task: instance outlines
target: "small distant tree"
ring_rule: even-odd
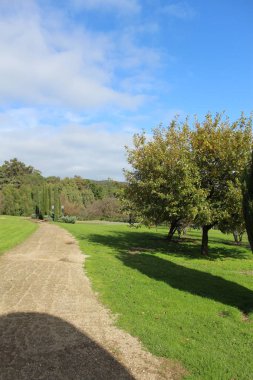
[[[2,193],[3,197],[3,213],[9,215],[20,215],[20,194],[18,190],[15,185],[11,184],[9,184],[4,186]]]
[[[0,187],[1,187],[6,184],[11,184],[18,188],[24,183],[25,177],[34,176],[34,178],[39,177],[41,178],[40,173],[40,172],[31,166],[28,166],[23,163],[16,158],[14,158],[9,161],[4,161],[4,163],[0,168]]]
[[[92,220],[97,219],[101,220],[121,221],[125,221],[127,220],[127,216],[122,213],[120,202],[118,199],[114,198],[105,198],[101,200],[99,199],[88,205],[85,208],[82,212],[81,216],[85,219]]]
[[[105,195],[105,188],[98,184],[97,184],[94,182],[89,181],[88,185],[90,190],[93,192],[94,198],[95,200],[102,199]]]

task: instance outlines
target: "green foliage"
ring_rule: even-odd
[[[3,165],[0,168],[0,186],[2,190],[1,193],[1,203],[0,207],[3,214],[18,215],[23,215],[27,216],[34,212],[36,206],[40,203],[38,199],[38,192],[43,183],[43,178],[38,170],[35,169],[31,166],[27,166],[16,159],[13,159],[9,161],[5,161]],[[41,208],[41,203],[38,207]]]
[[[95,198],[94,194],[91,189],[87,188],[84,188],[81,192],[82,202],[83,206],[86,206],[93,203],[95,200]]]
[[[125,197],[129,207],[129,211],[140,216],[145,224],[153,224],[157,225],[164,222],[169,223],[174,227],[172,234],[182,221],[192,221],[197,214],[203,197],[203,192],[200,187],[200,178],[198,169],[192,156],[190,135],[191,137],[191,132],[186,120],[183,126],[174,120],[167,129],[161,127],[154,129],[152,139],[148,139],[145,133],[134,135],[134,149],[127,149],[129,163],[134,170],[124,172],[129,185],[125,189]]]
[[[58,221],[58,220],[62,215],[61,207],[60,196],[60,191],[58,186],[56,185],[54,188],[54,194],[53,215],[53,219],[54,221]]]
[[[48,209],[50,215],[52,211],[52,186],[50,185],[47,186],[48,200]]]
[[[208,230],[218,224],[222,225],[229,224],[231,228],[241,229],[243,223],[242,219],[241,196],[241,180],[245,167],[248,163],[252,146],[252,118],[246,119],[243,114],[240,119],[233,123],[230,122],[228,118],[223,119],[223,115],[218,113],[213,118],[211,114],[207,114],[202,124],[196,120],[194,129],[191,136],[193,155],[200,174],[201,186],[205,193],[205,199],[199,212],[197,218],[198,224],[203,226],[202,254],[208,254]],[[230,203],[234,201],[235,207]],[[236,225],[238,220],[238,227]]]
[[[91,182],[90,180],[89,187],[93,194],[95,199],[98,200],[98,199],[102,199],[104,196],[104,191],[103,187],[99,185],[94,182]]]
[[[128,216],[123,212],[122,211],[120,203],[118,199],[114,198],[106,198],[102,199],[99,199],[88,205],[84,210],[83,215],[82,215],[85,220],[101,220],[122,221],[128,221]]]
[[[42,213],[43,215],[47,215],[49,214],[51,210],[49,208],[48,186],[44,185],[43,187],[42,194]]]
[[[100,200],[106,198],[113,198],[115,197],[122,186],[122,183],[115,181],[111,180],[113,179],[108,178],[108,180],[100,181],[93,181],[89,180],[88,182],[88,186],[89,188],[93,193],[95,200]]]
[[[115,199],[115,195],[121,185],[114,181],[110,180],[98,182],[84,179],[78,176],[71,178],[60,179],[59,177],[53,176],[47,178],[43,178],[38,170],[21,162],[16,159],[13,159],[4,163],[0,168],[0,212],[4,214],[29,216],[35,214],[37,218],[42,219],[53,214],[56,220],[61,217],[63,213],[66,215],[75,215],[80,219],[86,217],[90,218],[92,213],[91,210],[95,210],[96,217],[101,218],[111,218],[115,217],[119,218],[118,213],[119,206],[115,206],[118,201]],[[99,202],[101,203],[101,210],[98,210]]]
[[[62,216],[59,220],[59,221],[64,223],[75,224],[77,219],[76,218],[75,216],[70,216],[66,215],[68,216]]]
[[[77,224],[63,226],[77,238],[82,249],[89,257],[85,262],[85,269],[92,282],[94,290],[98,291],[101,299],[117,317],[117,325],[140,339],[146,348],[154,354],[181,362],[188,371],[187,379],[196,380],[237,379],[252,380],[253,366],[252,357],[253,285],[252,266],[252,255],[245,245],[235,246],[232,241],[232,236],[224,235],[217,231],[210,230],[211,257],[207,259],[199,255],[199,248],[201,241],[200,231],[195,230],[179,243],[169,243],[164,240],[165,229],[150,230],[142,228],[134,231],[128,227],[120,225]]]
[[[37,180],[41,180],[40,172],[32,167],[33,166],[27,166],[22,162],[14,158],[9,161],[5,161],[3,165],[0,168],[0,187],[1,187],[6,184],[11,184],[16,187],[20,187],[21,185],[24,181],[24,177],[28,179],[32,182],[33,178]]]
[[[7,186],[6,184],[2,191],[3,199],[2,206],[2,210],[1,210],[3,214],[16,215],[20,215],[20,198],[18,189],[12,184],[8,184]]]
[[[234,232],[236,236],[242,234],[244,230],[244,224],[242,210],[242,198],[241,189],[242,175],[248,162],[252,148],[252,120],[243,116],[233,123],[218,112],[214,117],[208,113],[201,124],[196,118],[193,128],[189,128],[187,119],[182,125],[174,119],[168,128],[157,127],[153,132],[152,138],[148,138],[144,132],[134,136],[134,147],[127,150],[129,163],[133,170],[124,171],[128,184],[124,192],[125,207],[134,218],[148,225],[164,223],[170,223],[170,239],[179,226],[193,224],[203,227],[202,254],[208,254],[208,231],[216,225],[226,232]]]
[[[226,198],[227,205],[226,210],[226,215],[223,220],[220,221],[218,225],[220,230],[225,233],[233,233],[235,241],[240,244],[243,235],[245,231],[245,225],[242,206],[243,198],[241,188],[241,182],[238,178],[234,185],[232,182],[228,183],[228,190]]]
[[[76,184],[72,179],[66,178],[61,182],[61,192],[62,196],[67,198],[70,202],[74,203],[80,206],[82,205],[82,198],[81,193],[78,188]]]
[[[241,196],[236,194],[241,185],[241,178],[249,159],[252,145],[252,136],[251,119],[246,119],[242,116],[239,120],[231,124],[228,118],[222,120],[222,114],[217,114],[213,118],[211,114],[207,114],[202,124],[196,120],[194,131],[192,133],[192,143],[194,158],[197,164],[200,174],[201,182],[201,186],[205,191],[206,196],[204,208],[199,216],[200,223],[205,225],[216,224],[220,221],[227,218],[228,206],[231,202],[231,196],[230,192],[232,191],[234,196]]]

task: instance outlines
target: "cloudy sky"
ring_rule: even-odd
[[[127,166],[124,145],[130,145],[134,133],[144,128],[148,131],[160,123],[167,124],[176,113],[182,116],[198,114],[201,118],[208,111],[215,112],[224,110],[233,119],[238,118],[242,110],[248,115],[253,109],[253,0],[188,0],[184,1],[162,0],[0,0],[0,163],[15,157],[37,168],[46,176],[52,175],[67,176],[80,175],[86,178],[101,179],[109,178],[122,179],[122,168]]]

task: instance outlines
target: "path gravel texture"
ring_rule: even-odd
[[[0,380],[40,380],[127,379],[179,379],[183,373],[182,367],[165,359],[158,358],[145,351],[138,340],[114,326],[114,319],[110,313],[98,300],[92,289],[83,267],[85,257],[81,252],[73,236],[63,229],[51,224],[41,223],[38,230],[22,244],[3,255],[0,260]]]

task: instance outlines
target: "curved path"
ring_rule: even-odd
[[[81,252],[73,236],[63,229],[51,224],[41,223],[39,229],[22,244],[0,257],[0,380],[26,380],[41,379],[45,380],[122,379],[179,379],[182,372],[180,367],[164,359],[156,358],[142,348],[137,339],[122,331],[114,326],[112,316],[98,301],[83,270],[83,262],[85,257]]]

